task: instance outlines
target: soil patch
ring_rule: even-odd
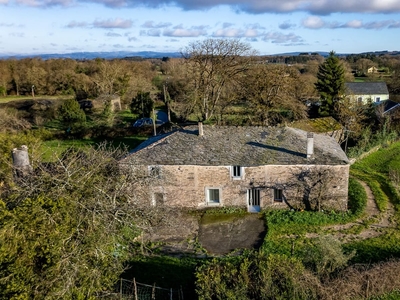
[[[207,222],[207,216],[203,218],[201,224],[200,222],[198,239],[202,247],[206,249],[208,253],[215,254],[226,254],[236,249],[247,249],[260,247],[264,239],[266,232],[265,223],[261,216],[257,214],[247,214],[241,217],[237,217],[227,218],[218,222]]]
[[[188,254],[204,256],[207,252],[207,255],[220,255],[229,253],[237,249],[251,249],[260,247],[265,237],[266,231],[265,223],[261,214],[246,214],[242,216],[225,214],[217,215],[208,215],[206,214],[201,217],[181,212],[175,212],[167,226],[155,227],[142,238],[160,245],[159,250],[166,254],[178,256]]]

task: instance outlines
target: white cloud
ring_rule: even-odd
[[[262,37],[262,40],[268,42],[279,44],[281,44],[285,43],[285,44],[289,43],[293,44],[294,43],[302,43],[303,41],[301,37],[296,35],[293,33],[285,34],[277,32],[269,32]]]
[[[307,28],[312,29],[319,29],[324,27],[325,26],[325,22],[319,17],[315,16],[310,16],[302,21],[302,25]]]
[[[156,28],[152,28],[154,29],[146,30],[141,30],[140,33],[141,36],[150,36],[157,37],[161,36],[161,30]]]
[[[317,15],[326,15],[334,13],[391,13],[400,12],[400,1],[396,0],[278,0],[199,0],[136,0],[0,0],[0,4],[15,4],[26,6],[40,7],[69,6],[90,2],[114,8],[135,7],[145,7],[156,8],[170,6],[175,6],[187,10],[205,10],[223,5],[230,6],[236,10],[255,14],[268,13],[282,13],[302,11]]]
[[[171,29],[164,29],[163,34],[163,36],[174,37],[196,37],[203,36],[207,35],[207,32],[203,26],[194,26],[189,28],[185,28],[181,25],[179,25]]]
[[[121,37],[121,34],[116,33],[112,32],[107,32],[105,35],[109,37]]]
[[[117,28],[124,29],[131,28],[132,26],[132,21],[130,20],[126,20],[119,18],[115,18],[117,19],[99,20],[97,20],[93,22],[93,26],[99,28]]]
[[[246,29],[230,28],[222,28],[224,29],[219,29],[215,31],[212,35],[214,37],[224,37],[243,38],[251,38],[260,36],[260,33],[255,29],[250,28]]]
[[[362,29],[371,30],[373,29],[378,30],[388,28],[399,28],[400,21],[389,20],[366,22],[365,23],[361,20],[353,20],[346,22],[342,23],[336,22],[327,22],[316,16],[310,16],[302,21],[302,26],[309,29],[320,29],[324,28],[335,29],[341,29],[345,28],[356,29]]]
[[[156,23],[153,21],[146,21],[145,23],[141,25],[141,27],[148,28],[163,28],[171,26],[172,24],[168,22],[162,22]]]
[[[74,28],[87,27],[88,25],[88,23],[84,22],[71,21],[68,25],[67,23],[67,27],[70,28]]]

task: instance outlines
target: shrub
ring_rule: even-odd
[[[85,123],[86,119],[86,117],[85,113],[80,107],[79,103],[74,99],[68,99],[60,106],[59,111],[59,115],[63,123],[64,123],[65,129],[70,129],[78,127]]]
[[[361,215],[364,211],[366,207],[367,203],[367,196],[366,192],[364,188],[357,180],[353,178],[349,178],[348,199],[348,207],[350,211],[351,211],[353,215],[357,216]]]
[[[268,254],[260,252],[249,251],[238,257],[216,258],[196,269],[196,290],[200,299],[311,299],[316,298],[318,280],[304,268],[301,262],[294,258],[290,258],[284,255],[274,254]]]

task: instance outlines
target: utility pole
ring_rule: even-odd
[[[143,95],[144,94],[140,93],[141,100],[142,112],[142,118],[144,118],[144,110],[143,99]]]
[[[167,108],[168,122],[171,122],[170,111],[170,101],[167,89],[167,80],[163,85],[164,102],[166,104]]]
[[[157,116],[156,116],[154,108],[153,109],[153,131],[154,129],[153,134],[155,136],[157,135],[156,128]]]

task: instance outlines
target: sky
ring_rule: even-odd
[[[179,52],[191,43],[211,38],[236,39],[248,44],[261,55],[296,52],[334,51],[338,53],[359,53],[371,51],[391,51],[400,50],[400,0],[172,0],[6,0],[0,0],[0,55],[15,55],[82,52],[145,51],[170,52]]]

